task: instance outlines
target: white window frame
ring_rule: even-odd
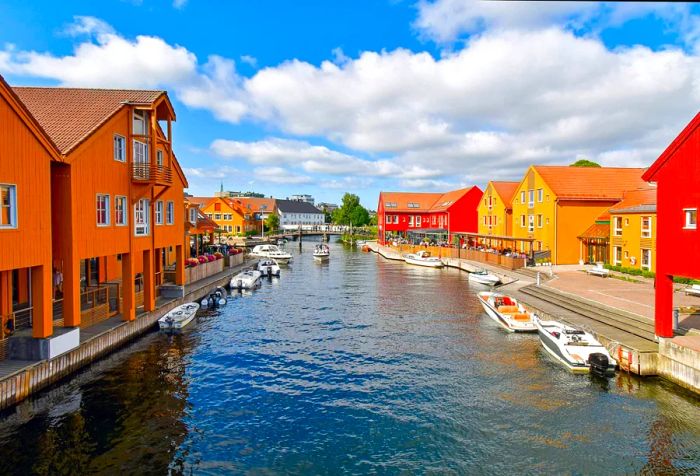
[[[644,238],[651,238],[652,234],[652,217],[650,216],[642,216],[641,218],[641,222],[640,226],[641,230],[641,237]],[[648,219],[648,228],[645,228],[644,225],[645,219]]]
[[[146,236],[150,235],[150,200],[146,199],[141,199],[134,204],[134,232],[135,236]]]
[[[520,223],[521,228],[525,228],[527,224],[526,221],[526,217],[523,213],[521,216]]]
[[[162,150],[157,150],[156,155],[156,163],[158,167],[163,167],[164,163],[164,155]]]
[[[529,192],[528,195],[529,200],[528,201],[528,206],[529,208],[533,208],[535,203],[535,191],[536,190],[532,189],[527,192]]]
[[[126,196],[120,196],[116,195],[115,198],[115,226],[128,226],[128,202]],[[121,215],[119,205],[120,201],[122,203],[121,210]],[[121,217],[121,223],[119,222]]]
[[[158,225],[163,225],[163,215],[164,209],[162,200],[158,200],[156,203],[155,208],[155,224]]]
[[[645,269],[650,272],[652,265],[652,250],[647,248],[642,248],[640,251],[640,265],[641,269]],[[644,251],[648,252],[648,264],[644,265]]]
[[[416,216],[415,219],[415,226],[417,227],[421,227],[422,220],[421,216]]]
[[[0,183],[0,187],[7,189],[9,198],[9,217],[10,222],[6,224],[0,222],[0,229],[15,229],[18,227],[17,222],[18,213],[17,202],[17,186],[14,184],[10,184]],[[4,205],[0,203],[0,207],[5,207]]]
[[[133,121],[132,126],[134,135],[148,136],[149,126],[149,120],[150,118],[149,111],[136,109],[133,112]],[[144,129],[140,131],[136,124],[141,124]]]
[[[173,225],[175,220],[174,213],[174,201],[168,201],[166,205],[166,225]]]
[[[621,246],[613,246],[613,264],[616,265],[620,265],[622,262],[623,251]],[[620,259],[618,259],[618,255],[617,251],[619,250],[620,252]]]
[[[197,209],[195,208],[189,208],[189,222],[193,224],[196,224],[197,220]]]
[[[542,203],[543,201],[543,189],[541,188],[537,190],[537,199],[538,203]]]
[[[528,232],[530,233],[534,232],[535,228],[535,216],[531,214],[529,215],[528,216]]]
[[[96,196],[96,223],[98,227],[105,227],[110,226],[111,212],[110,207],[111,203],[111,198],[109,194],[102,194],[98,193]],[[105,223],[99,223],[100,202],[100,198],[104,199],[105,213]]]
[[[697,229],[697,208],[684,208],[685,224],[683,228],[684,229]],[[691,218],[693,211],[695,216],[694,221],[692,224],[690,221],[690,216]]]
[[[119,134],[114,134],[113,145],[113,155],[114,160],[119,162],[126,163],[126,137]]]
[[[622,223],[623,217],[619,216],[615,216],[614,218],[613,216],[613,236],[622,236]],[[618,225],[618,219],[619,221],[619,228]]]
[[[537,217],[537,227],[539,228],[543,228],[543,216],[542,214],[538,214]]]
[[[408,226],[410,227],[414,227],[414,217],[413,215],[409,215],[409,222]]]
[[[521,192],[520,200],[523,205],[526,203],[526,193],[523,189]]]

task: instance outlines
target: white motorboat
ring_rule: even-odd
[[[328,246],[324,244],[320,244],[315,246],[315,248],[313,252],[313,256],[314,260],[321,261],[327,261],[330,256],[330,250]]]
[[[227,300],[228,294],[225,288],[218,286],[214,292],[204,297],[201,301],[201,308],[217,308],[226,304]]]
[[[471,282],[493,286],[498,285],[501,281],[499,277],[485,270],[481,269],[474,272],[470,272],[467,279]]]
[[[601,375],[613,374],[618,363],[610,355],[606,348],[590,334],[584,331],[556,321],[544,321],[535,317],[534,321],[537,328],[539,337],[544,349],[558,361],[574,373],[586,373],[591,372]]]
[[[362,246],[366,244],[368,242],[365,240],[358,240],[355,242],[358,246]]]
[[[187,303],[173,309],[163,316],[158,321],[160,330],[178,330],[183,328],[191,322],[200,306],[198,303]]]
[[[270,258],[275,259],[279,263],[285,263],[289,262],[292,258],[292,254],[280,250],[278,246],[273,244],[267,244],[263,245],[258,245],[254,247],[250,254],[257,257],[264,258]]]
[[[442,268],[444,265],[440,259],[436,257],[432,257],[429,251],[425,250],[421,250],[412,254],[407,254],[403,256],[404,260],[406,263],[420,266],[436,268]]]
[[[271,277],[272,276],[280,277],[281,272],[280,268],[278,264],[274,259],[270,258],[263,258],[258,262],[257,269],[263,276]]]
[[[536,332],[537,328],[534,322],[534,315],[526,310],[516,299],[502,294],[491,292],[480,292],[478,295],[479,301],[486,312],[491,318],[509,332]]]
[[[230,284],[231,289],[252,289],[256,287],[260,284],[260,280],[262,275],[260,271],[254,270],[246,270],[236,275],[231,279]]]

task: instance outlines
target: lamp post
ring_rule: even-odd
[[[261,225],[262,239],[264,239],[264,213],[267,208],[267,205],[263,204],[260,208],[261,210]]]

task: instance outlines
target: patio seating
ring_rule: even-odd
[[[688,295],[696,296],[700,296],[700,285],[696,284],[694,284],[689,287],[685,289],[685,294]]]
[[[603,277],[608,277],[609,275],[609,270],[604,268],[603,264],[599,263],[594,266],[596,267],[587,270],[587,273],[593,275]]]

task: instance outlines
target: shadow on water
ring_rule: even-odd
[[[0,474],[55,474],[274,473],[317,474],[321,473],[586,474],[594,473],[697,474],[700,470],[700,399],[669,384],[655,379],[641,380],[622,373],[610,380],[568,374],[543,352],[535,335],[508,335],[483,314],[473,295],[477,290],[459,271],[425,269],[392,262],[334,243],[330,263],[315,263],[311,256],[313,245],[305,240],[301,252],[295,242],[286,247],[297,256],[278,279],[266,280],[256,292],[234,293],[227,307],[201,314],[181,336],[153,333],[53,389],[26,401],[0,417]]]

